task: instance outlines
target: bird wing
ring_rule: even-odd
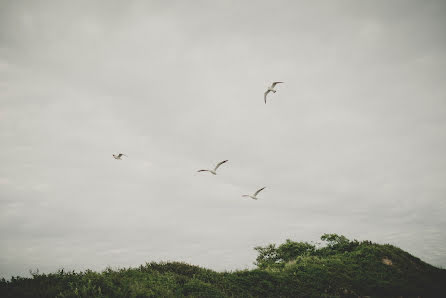
[[[203,169],[202,170],[198,170],[197,172],[201,172],[208,171],[209,173],[209,170]]]
[[[266,188],[267,187],[264,187],[258,190],[254,193],[254,197],[258,195],[257,194],[261,192],[262,190]]]
[[[277,84],[284,83],[282,82],[273,82],[272,87],[273,89]]]
[[[271,90],[267,90],[264,94],[264,99],[266,105],[266,101],[267,95],[270,91]]]
[[[220,162],[215,166],[214,171],[215,171],[223,164],[227,162],[229,160],[225,160]]]
[[[128,156],[127,155],[120,153],[119,153],[118,157],[124,156]]]

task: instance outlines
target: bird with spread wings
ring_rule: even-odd
[[[198,170],[198,172],[204,172],[206,171],[212,173],[214,175],[215,175],[218,173],[216,172],[219,167],[223,164],[227,162],[229,160],[225,160],[220,162],[215,166],[216,167],[212,170],[206,169]]]
[[[271,86],[269,87],[268,88],[266,92],[264,94],[264,99],[266,105],[266,103],[267,95],[271,92],[275,93],[277,90],[274,89],[277,84],[284,83],[282,82],[273,82]]]
[[[122,160],[121,157],[124,156],[128,157],[128,156],[122,153],[121,153],[117,154],[118,155],[113,154],[113,158],[117,160]]]
[[[264,187],[258,190],[252,195],[242,195],[242,197],[249,197],[255,200],[259,199],[258,198],[257,195],[263,190],[267,187]]]

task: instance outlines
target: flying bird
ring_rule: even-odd
[[[249,197],[255,200],[259,199],[257,197],[257,196],[260,192],[266,188],[267,187],[264,187],[258,190],[252,195],[242,195],[242,197]]]
[[[198,172],[202,172],[206,171],[212,173],[214,175],[218,174],[216,172],[219,167],[223,164],[227,162],[229,160],[225,160],[220,162],[215,166],[216,167],[212,170],[204,169],[196,171]]]
[[[113,154],[113,158],[117,160],[121,160],[121,157],[124,156],[129,157],[127,155],[120,153],[117,155]]]
[[[266,99],[269,92],[271,92],[275,93],[277,91],[274,89],[277,84],[284,83],[282,82],[273,82],[271,86],[269,87],[268,88],[266,92],[264,94],[264,100],[266,105]]]

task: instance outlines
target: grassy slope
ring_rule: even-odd
[[[340,251],[334,248],[324,248],[310,254],[300,255],[288,262],[284,262],[279,266],[269,266],[259,269],[221,273],[182,263],[149,263],[138,268],[114,270],[108,269],[100,273],[89,271],[78,273],[61,271],[50,274],[34,274],[32,278],[15,277],[8,281],[4,280],[0,281],[0,297],[163,297],[182,296],[205,297],[279,297],[340,296],[344,297],[371,296],[425,296],[440,297],[446,295],[446,270],[436,268],[394,246],[374,244],[366,241],[359,243],[347,251]],[[392,261],[391,265],[383,263],[383,259]]]

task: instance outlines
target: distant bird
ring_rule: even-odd
[[[113,158],[117,160],[121,160],[121,157],[124,156],[129,157],[127,155],[120,153],[117,155],[113,154]]]
[[[229,160],[225,160],[220,162],[215,166],[216,167],[212,170],[204,169],[196,171],[198,172],[202,172],[206,171],[212,173],[214,175],[218,174],[216,172],[219,167],[223,164],[227,162]]]
[[[269,92],[271,92],[275,93],[277,91],[273,88],[278,84],[282,83],[284,82],[273,82],[271,86],[270,87],[269,86],[267,90],[264,94],[264,100],[266,105],[266,99]]]
[[[258,190],[252,195],[242,195],[242,197],[249,197],[255,200],[259,199],[257,197],[257,196],[260,192],[266,188],[267,187],[264,187]]]

